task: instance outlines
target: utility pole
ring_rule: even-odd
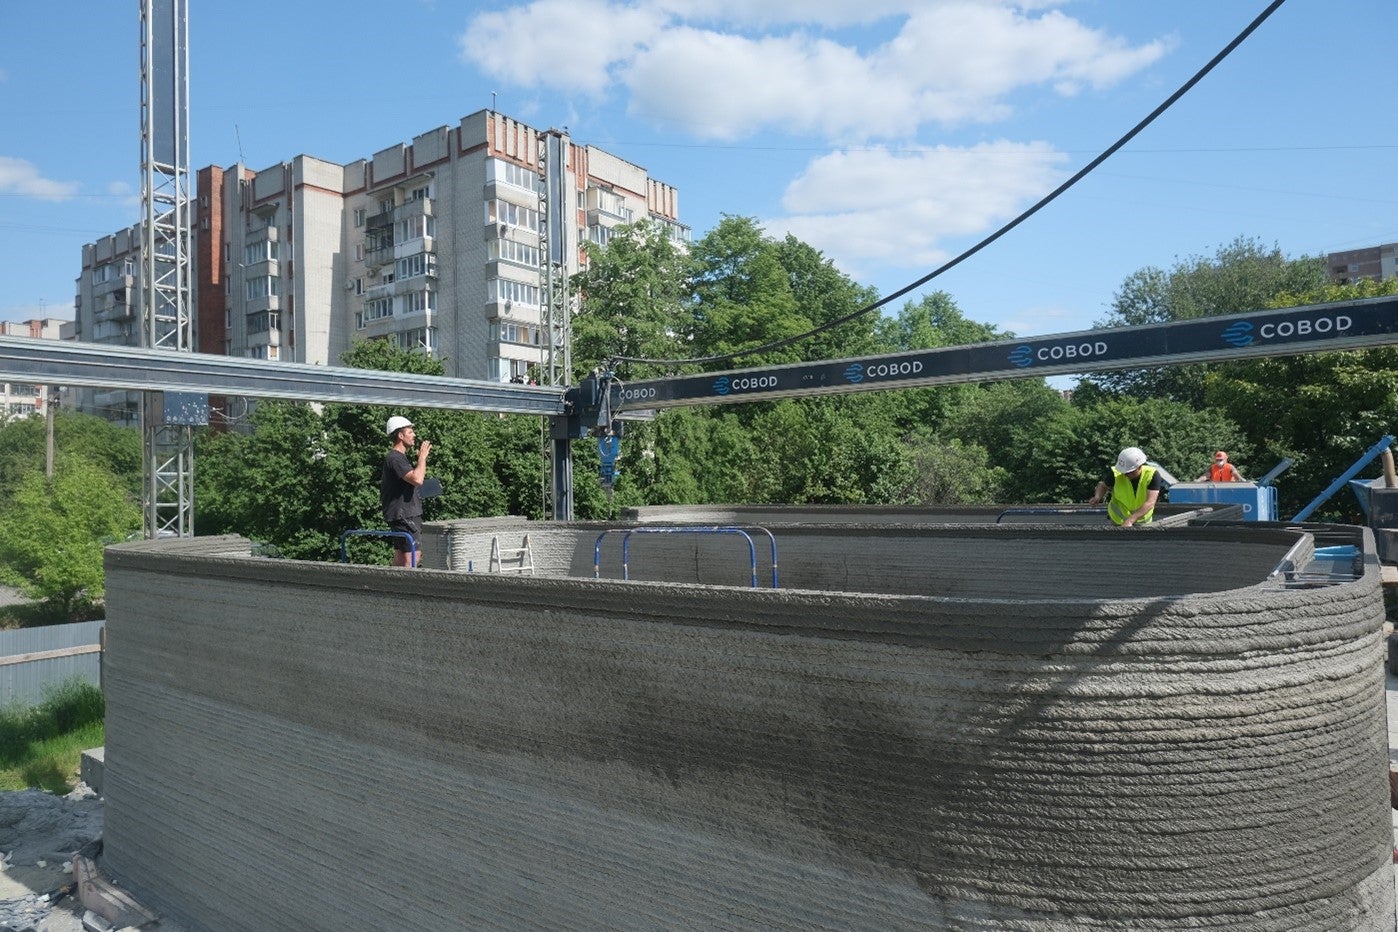
[[[46,386],[44,400],[46,424],[46,451],[45,474],[47,479],[52,480],[54,473],[54,401],[57,395],[57,386]]]

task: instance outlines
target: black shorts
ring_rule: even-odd
[[[419,550],[422,525],[422,521],[420,517],[396,520],[388,523],[390,530],[401,532],[407,532],[413,535],[413,542],[417,544]],[[395,549],[400,552],[412,552],[415,548],[406,538],[394,535],[391,539]]]

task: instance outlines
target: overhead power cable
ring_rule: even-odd
[[[1173,105],[1206,76],[1282,6],[1285,0],[1274,0],[1233,39],[1190,78],[1143,119],[1115,142],[1060,185],[1029,208],[985,238],[926,275],[879,300],[803,333],[728,354],[680,359],[658,359],[617,356],[610,359],[611,364],[626,362],[666,366],[728,362],[789,346],[850,322],[881,308],[927,283],[971,257],[1021,224],[1076,184],[1123,147]]]

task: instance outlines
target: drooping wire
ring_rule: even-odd
[[[789,346],[850,322],[881,308],[938,277],[977,253],[1015,228],[1056,199],[1103,163],[1152,123],[1197,84],[1244,41],[1286,1],[1273,0],[1264,10],[1208,62],[1149,114],[1115,142],[1060,185],[1029,208],[971,247],[926,275],[874,302],[802,333],[728,354],[680,359],[659,359],[617,356],[609,358],[609,366],[625,362],[662,366],[691,365],[727,362]]]

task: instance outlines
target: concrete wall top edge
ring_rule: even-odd
[[[1111,654],[1135,652],[1135,642],[1170,643],[1181,654],[1271,650],[1278,633],[1275,618],[1296,619],[1316,637],[1331,638],[1369,627],[1371,619],[1362,612],[1340,621],[1348,606],[1370,599],[1378,585],[1376,578],[1324,589],[1288,589],[1257,586],[1229,591],[1154,597],[1017,599],[746,588],[685,583],[504,575],[285,560],[246,556],[242,539],[231,537],[207,542],[200,539],[146,541],[110,546],[106,552],[108,570],[151,572],[167,587],[187,578],[195,586],[221,579],[229,584],[284,587],[302,597],[310,590],[374,593],[397,592],[439,607],[442,618],[453,618],[464,605],[510,612],[552,612],[563,618],[578,614],[648,621],[658,624],[752,629],[797,636],[920,643],[952,649],[1035,653],[1096,630],[1101,634],[1085,638]],[[1203,633],[1221,613],[1251,620],[1225,633]]]

